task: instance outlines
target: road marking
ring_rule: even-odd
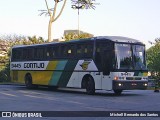
[[[18,97],[18,96],[11,94],[3,92],[0,92],[1,94],[14,97]]]
[[[19,90],[19,92],[24,93],[24,96],[36,98],[40,98],[50,100],[57,100],[58,102],[59,98],[56,98],[49,96],[46,94],[38,92],[33,92],[29,91]],[[44,97],[40,97],[40,95],[42,96]],[[39,96],[36,96],[37,95]]]
[[[71,103],[84,105],[84,103],[74,101],[70,100],[66,100],[65,102]]]
[[[27,94],[31,94],[42,95],[47,95],[39,92],[35,92],[29,91],[19,90],[19,92]]]
[[[38,98],[50,100],[55,100],[59,101],[58,98],[48,97],[47,96],[43,97],[31,95],[23,95],[25,96],[34,98]]]
[[[44,98],[42,97],[30,95],[23,95],[25,96],[35,98]]]

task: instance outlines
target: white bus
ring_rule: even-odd
[[[11,72],[11,77],[12,81],[21,83],[25,83],[26,87],[29,88],[40,86],[47,86],[51,88],[65,87],[80,88],[86,89],[87,94],[94,94],[96,90],[113,90],[116,94],[120,94],[124,90],[129,90],[140,89],[144,90],[147,89],[148,81],[146,64],[145,45],[139,41],[134,39],[124,37],[116,36],[102,36],[100,37],[96,37],[84,39],[74,40],[68,42],[50,43],[31,45],[26,45],[16,46],[12,47],[10,68]]]

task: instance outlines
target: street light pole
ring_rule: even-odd
[[[80,23],[79,25],[80,19],[79,21],[80,17],[79,18],[80,13],[79,10],[82,9],[84,9],[85,6],[84,5],[80,5],[78,2],[78,5],[72,5],[72,6],[73,9],[77,9],[78,11],[78,38],[80,35]]]
[[[79,24],[79,3],[78,5],[78,39],[80,37],[80,33]]]
[[[75,0],[71,0],[73,4],[71,7],[71,8],[76,9],[78,9],[78,38],[80,36],[79,23],[80,19],[79,21],[79,9],[92,9],[90,8],[95,9],[95,6],[92,4],[97,4],[97,3],[93,3],[93,1],[95,2],[95,0]]]

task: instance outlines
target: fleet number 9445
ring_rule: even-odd
[[[21,64],[11,64],[11,68],[21,68]]]

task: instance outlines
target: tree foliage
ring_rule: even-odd
[[[95,4],[97,3],[93,3],[96,1],[94,0],[71,0],[73,5],[84,6],[85,9],[95,9]]]
[[[92,35],[87,33],[83,33],[79,35],[74,33],[69,33],[64,36],[65,37],[65,41],[70,41],[71,40],[85,38],[90,38],[94,36]]]
[[[6,52],[5,56],[0,56],[0,82],[6,82],[10,81],[10,64],[9,60],[11,51],[10,53],[10,51],[12,46],[17,45],[23,45],[38,44],[46,42],[42,37],[38,37],[34,36],[30,37],[31,36],[25,36],[11,35],[7,35],[5,36],[1,36],[0,39],[2,45],[1,45],[2,47],[4,43],[5,44],[5,48],[3,48],[4,50],[2,51],[6,51]],[[2,52],[1,50],[0,52]]]
[[[153,46],[147,50],[147,63],[149,71],[151,71],[152,75],[153,76],[159,79],[160,77],[160,38],[157,38],[155,41],[154,46]]]

